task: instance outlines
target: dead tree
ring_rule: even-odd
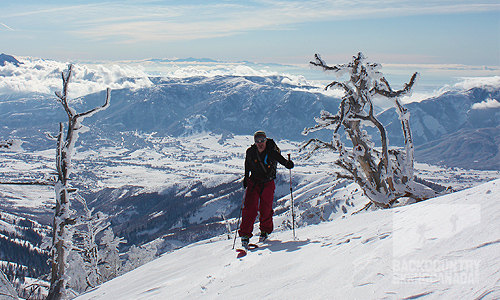
[[[349,80],[344,82],[334,81],[326,86],[325,90],[333,88],[341,88],[344,92],[338,112],[334,115],[326,111],[322,111],[320,117],[315,119],[318,125],[304,129],[303,134],[323,129],[330,129],[334,131],[332,142],[328,143],[315,139],[309,141],[303,145],[303,149],[309,146],[314,146],[309,155],[318,149],[325,148],[340,152],[340,157],[335,163],[349,173],[341,176],[353,179],[363,189],[365,194],[377,207],[386,208],[391,207],[400,197],[407,197],[412,198],[416,201],[421,201],[436,195],[433,191],[414,181],[414,152],[409,119],[410,114],[406,108],[401,104],[400,97],[409,94],[418,77],[418,73],[414,73],[409,82],[400,90],[394,91],[379,70],[381,65],[374,63],[367,63],[365,58],[360,51],[350,63],[337,65],[332,67],[327,65],[317,53],[310,64],[321,69],[325,72],[334,74],[340,77],[345,74],[349,74]],[[405,139],[405,150],[389,149],[386,131],[374,114],[373,98],[377,96],[386,98],[393,103],[401,121],[402,129]],[[371,138],[362,127],[371,126],[377,128],[380,136],[381,148],[376,149]],[[340,128],[344,131],[347,137],[352,143],[352,148],[347,148],[342,141],[339,132]]]
[[[49,292],[47,299],[53,300],[60,299],[64,296],[67,280],[65,273],[67,256],[72,248],[73,228],[76,223],[76,219],[74,213],[71,209],[71,193],[77,192],[69,183],[69,177],[71,173],[72,155],[75,144],[78,138],[78,133],[83,127],[81,123],[85,117],[88,117],[108,107],[110,98],[110,89],[108,88],[104,105],[95,108],[83,113],[77,113],[70,105],[68,101],[68,87],[72,72],[72,65],[69,65],[67,74],[62,73],[63,87],[62,92],[56,92],[57,100],[61,103],[67,114],[68,118],[68,129],[64,137],[64,124],[60,123],[57,138],[56,161],[57,181],[55,185],[56,202],[53,226],[53,233],[51,251],[52,258],[51,267],[51,283]]]

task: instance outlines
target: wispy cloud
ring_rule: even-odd
[[[85,5],[81,5],[67,6],[60,4],[54,3],[53,6],[47,5],[47,8],[39,8],[42,6],[38,5],[33,7],[25,6],[26,9],[24,9],[20,12],[12,13],[3,16],[6,17],[21,17],[25,16],[46,15],[50,15],[55,16],[58,12],[63,14],[66,12],[73,13],[76,11],[84,12],[93,7],[99,7],[100,5],[93,4]]]
[[[11,31],[16,31],[14,30],[5,24],[0,22],[0,26],[1,25],[10,30]]]
[[[496,0],[465,1],[461,0],[424,0],[420,1],[400,0],[366,0],[350,1],[340,0],[332,1],[320,0],[298,1],[257,0],[232,2],[208,1],[198,4],[183,4],[167,5],[160,1],[148,1],[106,2],[75,6],[64,6],[40,9],[29,9],[16,15],[21,16],[36,15],[53,19],[55,14],[59,22],[67,24],[70,32],[89,39],[111,39],[122,42],[161,41],[189,40],[218,37],[238,34],[255,30],[283,30],[293,28],[295,24],[317,21],[354,19],[355,18],[379,18],[400,16],[434,14],[452,14],[500,10],[500,3]]]

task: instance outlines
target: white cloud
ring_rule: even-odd
[[[479,77],[467,78],[463,78],[463,81],[460,82],[454,85],[455,88],[468,90],[469,89],[476,87],[481,87],[486,89],[489,90],[500,87],[500,76],[495,76],[491,77]]]
[[[170,72],[165,75],[168,77],[172,77],[181,78],[197,76],[211,77],[232,75],[237,76],[269,76],[278,75],[278,73],[273,71],[267,70],[256,70],[248,66],[243,65],[239,64],[233,65],[218,65],[216,64],[211,66],[207,65],[196,65],[179,68],[177,70]]]
[[[488,99],[484,101],[483,101],[480,103],[475,103],[472,107],[472,109],[481,109],[496,108],[500,108],[500,103],[498,100],[494,99]]]
[[[420,102],[428,99],[432,97],[436,97],[442,94],[443,93],[439,91],[435,91],[433,92],[412,92],[411,95],[405,96],[401,98],[401,101],[405,104],[415,102]]]
[[[413,102],[420,102],[428,99],[433,97],[437,97],[447,92],[452,91],[465,91],[476,87],[485,89],[491,91],[500,89],[500,76],[492,76],[490,77],[482,77],[464,78],[459,82],[453,85],[446,85],[438,89],[431,92],[415,92],[411,94],[413,95],[403,97],[402,100],[405,104]],[[500,102],[495,99],[488,99],[480,103],[475,103],[472,107],[472,109],[478,109],[495,108],[500,107]]]
[[[343,91],[338,89],[324,91],[324,86],[332,80],[328,76],[319,78],[304,76],[311,69],[271,65],[250,65],[243,63],[228,63],[218,62],[210,63],[188,62],[156,62],[144,61],[105,62],[78,64],[74,66],[75,71],[70,86],[70,97],[74,98],[103,90],[109,87],[113,89],[129,88],[134,89],[152,86],[149,76],[157,76],[177,78],[186,78],[196,76],[212,77],[219,76],[284,76],[283,83],[288,83],[297,87],[306,86],[312,86],[317,87],[317,91],[326,95],[339,98],[343,95]],[[61,62],[31,58],[18,58],[22,63],[18,68],[10,64],[0,67],[0,94],[6,94],[18,92],[35,92],[52,94],[62,88],[61,72],[66,71],[68,64]],[[455,90],[467,90],[474,87],[480,87],[491,89],[500,87],[500,76],[492,76],[488,77],[478,77],[464,78],[459,83],[442,86],[437,86],[433,89],[417,89],[410,95],[402,98],[403,103],[417,102],[441,95],[445,92]],[[430,68],[438,68],[449,69],[450,65],[393,65],[387,64],[388,74],[393,73],[397,75],[404,74],[402,81],[407,80],[412,71]],[[375,104],[384,108],[392,104],[379,101]],[[495,103],[484,103],[473,108],[478,108],[489,105],[495,105]],[[393,87],[397,90],[399,82],[394,82]],[[476,67],[462,66],[468,70]]]
[[[17,67],[11,64],[0,66],[0,94],[6,94],[20,92],[32,92],[52,94],[56,91],[61,90],[62,86],[61,72],[66,72],[69,64],[55,61],[27,58],[17,58],[22,63]],[[130,88],[134,89],[153,85],[146,73],[141,69],[115,65],[107,67],[99,65],[92,69],[83,65],[75,64],[74,71],[70,82],[69,91],[70,98],[74,98],[104,90],[108,87],[112,89]]]

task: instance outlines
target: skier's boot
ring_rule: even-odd
[[[261,231],[261,233],[259,239],[259,243],[265,242],[267,239],[269,235],[267,232]]]
[[[242,236],[241,238],[241,242],[242,246],[245,250],[248,250],[249,248],[249,243],[250,237],[246,236]]]

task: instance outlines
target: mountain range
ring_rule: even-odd
[[[100,114],[86,119],[85,123],[102,137],[106,135],[113,136],[120,132],[132,131],[177,136],[206,131],[215,133],[250,134],[260,128],[265,128],[269,136],[281,139],[300,140],[303,128],[314,124],[314,116],[319,115],[321,110],[333,110],[337,108],[339,99],[335,99],[318,92],[311,92],[315,87],[299,87],[291,85],[283,76],[262,77],[252,76],[222,76],[218,77],[166,78],[151,78],[155,86],[136,90],[124,89],[111,91],[111,107]],[[25,141],[27,149],[41,149],[50,147],[43,133],[53,131],[57,123],[66,120],[64,111],[51,95],[35,94],[0,95],[0,116],[2,120],[0,135],[6,138],[19,138]],[[77,111],[89,109],[102,104],[104,98],[103,92],[75,99],[74,106]],[[330,132],[321,132],[317,136],[324,138],[331,136]],[[87,135],[89,140],[95,139],[96,134]]]
[[[500,89],[489,87],[476,87],[468,90],[450,91],[439,96],[416,103],[410,103],[405,106],[410,111],[410,121],[414,143],[416,148],[415,156],[417,161],[459,168],[487,170],[500,170],[500,102]],[[400,146],[404,145],[400,122],[394,108],[377,115],[379,119],[387,128],[390,144]],[[486,103],[495,103],[487,106]]]
[[[127,89],[113,90],[111,107],[100,114],[87,119],[86,123],[94,133],[82,138],[91,140],[108,136],[109,141],[118,138],[120,132],[134,131],[164,135],[179,136],[202,132],[241,134],[251,134],[258,129],[265,129],[272,138],[304,141],[310,138],[319,138],[325,141],[331,140],[332,131],[322,130],[305,137],[300,134],[304,128],[314,125],[314,119],[323,109],[333,113],[337,111],[340,99],[327,96],[314,86],[294,85],[284,76],[215,76],[217,77],[149,78],[155,85],[135,90]],[[411,115],[410,120],[416,152],[416,161],[455,167],[489,170],[500,170],[498,127],[500,123],[500,106],[477,106],[484,102],[500,100],[500,88],[476,87],[468,90],[450,91],[436,97],[406,105]],[[43,149],[51,146],[45,136],[45,132],[54,132],[55,124],[65,120],[65,114],[53,96],[42,94],[10,94],[0,96],[0,116],[2,120],[0,135],[6,139],[15,137],[24,141],[26,149]],[[386,126],[391,146],[403,146],[404,142],[398,117],[393,107],[380,113],[377,118]],[[97,93],[75,99],[75,107],[78,111],[89,109],[102,104],[104,93]],[[379,144],[378,133],[367,127],[375,142]]]
[[[200,198],[206,193],[216,198],[231,194],[233,210],[227,214],[234,217],[240,196],[237,165],[231,175],[214,187],[208,187],[199,180],[191,181],[200,174],[191,172],[185,176],[191,185],[193,199],[180,210],[170,207],[183,199],[184,193],[167,189],[137,190],[136,185],[119,184],[114,187],[104,187],[96,183],[101,179],[92,168],[121,166],[129,155],[148,148],[162,156],[168,151],[174,151],[170,155],[183,159],[192,155],[184,152],[189,147],[177,139],[184,137],[189,142],[191,136],[202,133],[219,135],[219,145],[224,145],[235,136],[244,135],[250,137],[256,129],[265,129],[269,136],[279,140],[289,140],[297,144],[310,138],[331,139],[331,131],[323,130],[306,137],[301,135],[303,128],[314,125],[314,118],[319,116],[321,110],[336,112],[341,99],[328,96],[315,86],[293,83],[285,76],[224,76],[175,78],[151,77],[152,87],[113,90],[111,94],[111,107],[83,121],[84,125],[89,127],[89,131],[79,136],[78,152],[88,154],[81,160],[88,165],[74,176],[87,191],[89,199],[108,199],[104,201],[94,201],[97,207],[112,214],[128,214],[127,223],[122,223],[126,231],[140,232],[149,227],[148,223],[163,224],[164,230],[156,229],[154,236],[160,236],[190,210],[203,205],[208,199]],[[500,88],[477,87],[469,90],[453,91],[421,102],[406,104],[410,111],[417,162],[469,169],[499,170],[499,107],[472,108],[491,99],[499,99]],[[47,133],[55,134],[58,122],[64,122],[67,118],[61,106],[51,94],[0,94],[0,137],[22,141],[22,148],[29,152],[53,149],[54,141],[47,138]],[[393,108],[379,113],[378,118],[387,128],[390,145],[399,147],[403,144],[398,117]],[[104,91],[74,99],[72,105],[79,113],[103,104]],[[99,148],[123,152],[112,156],[96,157],[88,156],[89,151],[99,152]],[[137,221],[156,211],[170,211],[158,219]],[[31,176],[44,179],[46,171],[37,170]],[[142,166],[149,159],[147,154],[144,162],[134,159],[133,165]],[[144,234],[141,238],[125,234],[130,241],[144,240]],[[245,146],[241,145],[240,154],[231,152],[230,157],[241,157]],[[36,161],[40,158],[29,157],[25,152],[23,161]],[[216,162],[222,158],[200,155]],[[10,171],[5,177],[20,176],[15,172]],[[123,207],[133,207],[131,215]],[[374,138],[378,134],[367,128]],[[124,193],[117,193],[116,188],[123,189]],[[168,167],[175,170],[175,164]]]
[[[155,243],[161,253],[216,235],[227,233],[228,228],[235,229],[243,192],[242,185],[244,151],[251,144],[253,131],[263,129],[278,142],[283,154],[290,152],[296,163],[292,177],[298,225],[303,226],[344,217],[362,207],[368,201],[359,188],[343,179],[334,178],[336,153],[321,152],[309,160],[299,151],[300,143],[313,137],[330,141],[332,132],[325,129],[305,137],[300,134],[305,127],[313,126],[322,109],[336,113],[341,99],[324,94],[317,86],[295,83],[284,75],[262,76],[242,76],[225,75],[208,77],[150,77],[151,86],[135,89],[119,89],[111,91],[111,107],[83,121],[90,131],[80,134],[73,162],[72,182],[91,207],[109,214],[116,234],[126,238],[130,244]],[[469,90],[453,91],[421,102],[406,104],[410,111],[417,158],[416,175],[434,184],[460,189],[499,177],[498,150],[499,107],[480,105],[499,98],[499,88],[477,87]],[[54,167],[55,141],[47,138],[47,133],[55,135],[59,122],[67,123],[67,116],[54,95],[35,93],[0,94],[0,140],[14,140],[19,149],[0,149],[0,178],[10,183],[34,180],[45,181],[51,178]],[[47,224],[51,222],[54,192],[50,186],[0,184],[0,208],[3,212]],[[277,177],[276,204],[277,230],[290,229],[290,176],[281,169]],[[386,110],[377,115],[388,130],[390,145],[401,146],[399,119],[393,110]],[[72,106],[80,113],[104,103],[105,93],[100,92],[73,99]],[[6,229],[13,227],[2,223]]]

